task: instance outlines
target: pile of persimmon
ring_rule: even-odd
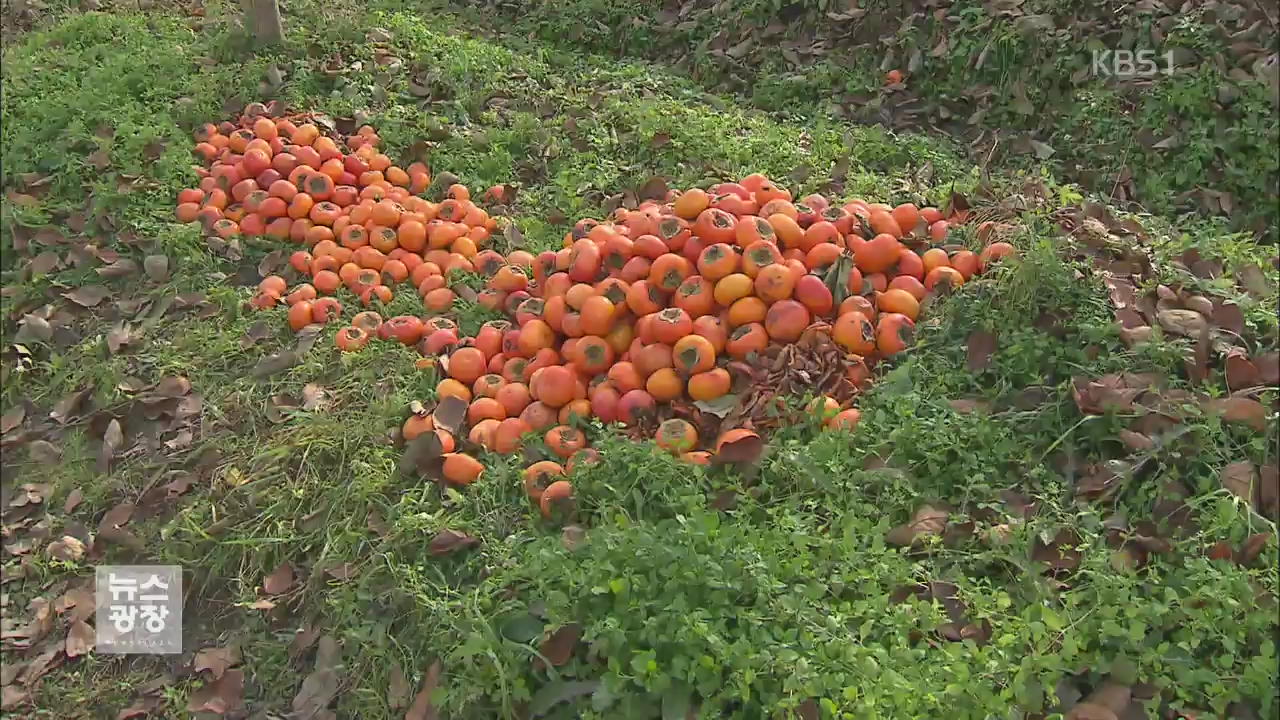
[[[428,308],[438,312],[450,309],[455,295],[446,285],[444,274],[454,267],[469,268],[480,249],[487,246],[496,222],[472,202],[466,186],[449,186],[441,203],[429,202],[420,196],[432,182],[428,168],[419,161],[402,168],[378,150],[380,138],[369,124],[346,138],[326,132],[308,114],[271,118],[260,102],[249,105],[237,123],[205,124],[196,130],[194,153],[206,164],[196,167],[200,187],[180,191],[175,215],[182,222],[202,222],[208,232],[221,237],[264,236],[306,246],[290,255],[290,266],[311,280],[290,288],[280,275],[264,279],[252,304],[265,309],[285,300],[290,306],[289,321],[295,330],[315,322],[329,322],[342,314],[338,301],[324,298],[346,286],[365,305],[391,302],[395,285],[410,281],[421,293]],[[347,344],[361,345],[368,340],[357,332],[347,334]]]
[[[450,186],[439,203],[422,198],[432,179],[422,162],[400,167],[378,149],[380,138],[367,124],[346,138],[322,130],[312,116],[270,117],[262,104],[252,104],[236,122],[202,126],[195,134],[200,187],[181,191],[176,215],[222,237],[257,234],[304,246],[291,254],[290,265],[308,280],[291,288],[282,276],[265,277],[252,304],[262,309],[286,302],[292,329],[341,319],[344,309],[332,295],[345,286],[366,306],[391,302],[393,286],[409,281],[423,299],[425,314],[384,318],[372,309],[359,312],[334,338],[340,351],[359,351],[374,338],[413,346],[443,374],[435,394],[466,404],[465,441],[495,453],[516,453],[530,433],[540,434],[555,459],[537,462],[525,471],[525,490],[546,515],[573,495],[565,476],[575,465],[595,459],[578,422],[589,417],[636,428],[664,416],[653,436],[660,447],[693,463],[706,463],[735,443],[758,438],[750,428],[732,428],[702,439],[692,421],[658,409],[675,401],[712,402],[730,393],[740,379],[733,372],[775,345],[795,343],[807,333],[824,333],[845,351],[846,376],[863,389],[877,360],[906,350],[925,296],[941,287],[956,288],[1014,249],[1006,242],[989,242],[979,254],[947,243],[951,224],[967,222],[967,213],[854,200],[840,204],[816,194],[797,200],[761,173],[703,189],[678,190],[599,220],[579,219],[556,251],[497,253],[488,243],[497,225],[460,184]],[[434,425],[432,414],[415,414],[401,428],[406,441],[432,431],[441,443],[444,479],[463,486],[480,478],[484,465],[459,449],[461,439]],[[446,315],[455,302],[451,271],[479,274],[486,284],[476,301],[508,318],[487,323],[470,338]],[[822,395],[807,409],[831,428],[853,428],[859,411]]]
[[[586,437],[574,427],[576,417],[635,426],[665,403],[684,399],[711,403],[734,388],[733,361],[750,361],[773,344],[795,343],[808,329],[826,333],[846,352],[847,371],[865,386],[867,367],[906,348],[924,297],[943,286],[956,288],[1014,249],[1005,242],[993,242],[979,253],[945,244],[951,223],[965,216],[944,217],[937,208],[852,201],[838,205],[817,194],[794,201],[790,193],[757,173],[737,182],[681,192],[615,212],[608,220],[580,219],[566,235],[561,250],[540,253],[480,251],[463,266],[487,278],[477,301],[509,318],[486,323],[474,337],[462,337],[454,323],[437,318],[392,332],[401,342],[416,343],[424,356],[439,356],[443,376],[436,394],[467,402],[468,441],[498,453],[515,452],[528,432],[543,434],[547,447],[563,460],[586,448]],[[707,463],[726,445],[755,433],[735,427],[708,443],[688,420],[676,417],[657,425],[656,444],[692,462]],[[567,469],[545,460],[529,468],[525,479],[530,498],[547,508],[545,489]],[[831,427],[852,428],[859,412],[824,395],[809,408]],[[430,415],[410,417],[403,430],[406,437],[432,429]],[[474,481],[482,467],[477,461],[466,475],[446,475],[453,483]],[[453,437],[441,441],[453,449]]]

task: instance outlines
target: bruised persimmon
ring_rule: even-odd
[[[566,519],[572,515],[574,511],[573,485],[569,482],[564,480],[558,480],[547,486],[543,492],[539,501],[539,509],[545,519]]]
[[[547,446],[554,454],[567,459],[575,452],[586,446],[586,438],[582,431],[566,425],[559,425],[548,430],[544,438]]]
[[[655,440],[658,446],[671,453],[677,455],[691,450],[696,446],[698,438],[696,430],[692,424],[685,420],[676,418],[665,420],[659,427],[655,436]]]
[[[522,473],[522,483],[527,496],[535,503],[540,502],[542,496],[548,485],[565,476],[565,468],[553,461],[539,461],[526,468]]]

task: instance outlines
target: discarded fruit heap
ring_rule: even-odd
[[[790,192],[758,173],[704,190],[671,191],[614,213],[606,222],[583,218],[572,227],[559,251],[498,253],[488,245],[497,223],[456,183],[437,204],[420,196],[432,182],[427,168],[418,162],[403,170],[378,151],[379,137],[369,125],[345,138],[324,132],[306,116],[270,118],[262,105],[250,106],[238,124],[207,125],[196,132],[196,153],[207,161],[199,189],[182,191],[177,217],[202,222],[217,235],[260,234],[309,246],[290,257],[292,268],[312,281],[290,288],[280,275],[263,279],[253,305],[264,309],[286,300],[293,329],[341,319],[344,309],[331,295],[346,287],[366,306],[390,302],[393,286],[408,281],[415,285],[429,315],[383,318],[373,309],[358,313],[335,337],[340,351],[359,351],[374,338],[415,346],[442,370],[436,412],[413,414],[402,427],[408,442],[430,431],[440,444],[443,478],[460,485],[475,481],[484,469],[461,445],[515,453],[528,433],[544,433],[548,449],[563,460],[588,447],[578,419],[592,417],[655,437],[658,445],[695,463],[709,463],[738,442],[760,442],[752,428],[765,428],[780,415],[774,392],[803,390],[820,395],[808,410],[821,413],[830,428],[852,428],[859,418],[850,401],[869,383],[876,360],[905,350],[923,299],[938,287],[957,287],[1014,249],[1007,242],[990,242],[980,254],[947,244],[950,225],[968,220],[963,211],[945,218],[937,208],[852,201],[838,205],[817,194],[794,201]],[[486,323],[474,337],[463,337],[448,313],[462,287],[457,271],[479,273],[487,284],[474,300],[511,318]],[[572,488],[545,483],[566,471],[557,463],[543,460],[526,471],[526,488],[545,511]],[[698,450],[702,439],[714,438],[711,450]]]

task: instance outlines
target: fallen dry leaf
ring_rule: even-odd
[[[583,632],[582,626],[577,623],[569,623],[558,628],[544,639],[539,648],[539,656],[534,659],[534,667],[540,669],[547,663],[557,667],[562,666],[570,660]]]
[[[238,648],[234,645],[223,647],[201,649],[196,655],[193,662],[193,672],[209,671],[214,679],[221,678],[229,668],[233,667],[241,662]]]
[[[436,557],[447,555],[479,544],[479,539],[464,533],[448,529],[438,531],[429,543],[428,550],[429,554]]]
[[[83,621],[75,621],[69,628],[65,644],[65,653],[68,658],[74,658],[89,653],[95,646],[95,634],[93,628]]]
[[[340,662],[340,649],[336,640],[331,635],[323,635],[318,644],[314,671],[305,678],[292,701],[293,717],[303,720],[315,720],[322,717],[328,717],[326,709],[338,692],[341,683],[336,670]]]
[[[294,584],[295,578],[293,570],[291,566],[287,561],[279,565],[276,569],[264,578],[263,583],[263,591],[269,595],[278,595],[283,593],[290,589]]]
[[[46,549],[47,552],[51,557],[68,562],[75,562],[79,560],[84,556],[86,549],[85,544],[79,539],[73,536],[64,536],[58,540],[51,543]]]
[[[1220,471],[1220,481],[1224,488],[1232,494],[1254,508],[1258,508],[1259,475],[1252,462],[1246,461],[1237,461],[1227,465]]]
[[[233,669],[225,672],[222,677],[202,687],[190,696],[187,707],[188,713],[209,712],[221,715],[240,711],[243,707],[244,675],[241,670]]]
[[[412,705],[405,715],[405,720],[438,720],[438,711],[431,702],[431,697],[439,683],[441,671],[441,662],[437,659],[429,667],[425,675],[420,691],[415,697]]]
[[[923,505],[916,512],[910,522],[891,529],[886,535],[886,542],[903,547],[911,545],[921,538],[929,536],[941,536],[945,528],[949,513],[945,510],[937,508],[930,505]]]
[[[997,346],[997,338],[995,334],[987,331],[975,331],[969,337],[967,343],[967,353],[966,368],[973,373],[980,372],[988,367]]]
[[[70,292],[64,293],[63,297],[82,307],[95,307],[104,300],[111,296],[111,291],[107,287],[94,285],[82,287]]]
[[[1234,396],[1232,397],[1220,398],[1209,401],[1206,409],[1211,413],[1220,415],[1224,422],[1231,424],[1241,424],[1246,425],[1260,432],[1266,430],[1266,408],[1258,401],[1250,398]]]
[[[411,688],[401,666],[398,662],[393,662],[390,674],[387,696],[387,703],[391,710],[397,710],[408,705]]]

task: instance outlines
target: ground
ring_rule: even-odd
[[[231,5],[44,9],[7,39],[3,67],[3,297],[4,709],[19,718],[129,717],[126,707],[158,717],[623,717],[1093,717],[1102,705],[1118,716],[1276,718],[1276,548],[1276,355],[1276,253],[1239,219],[1145,211],[1089,192],[1030,159],[989,168],[948,135],[892,129],[769,102],[760,85],[718,88],[700,73],[602,50],[600,40],[548,40],[540,3],[514,26],[474,8],[287,4],[285,47],[253,53]],[[276,245],[259,239],[217,244],[172,219],[175,193],[192,184],[190,129],[266,99],[376,125],[394,155],[452,173],[475,190],[506,182],[517,186],[506,243],[554,248],[575,218],[598,215],[655,176],[681,188],[763,172],[803,192],[942,205],[965,201],[1009,225],[1021,258],[931,303],[912,350],[882,368],[852,435],[802,423],[771,435],[765,457],[752,469],[697,468],[593,426],[604,461],[579,474],[580,528],[544,523],[523,499],[517,458],[487,456],[484,480],[459,492],[403,470],[395,432],[414,403],[434,400],[435,377],[405,348],[338,355],[331,327],[308,341],[289,334],[282,309],[255,311],[245,305],[260,277],[283,263]],[[187,589],[184,655],[125,659],[84,651],[83,589],[97,563],[181,564]],[[1198,304],[1212,302],[1210,327],[1193,339],[1157,314]],[[1147,188],[1184,187],[1161,160],[1148,160]],[[1263,199],[1275,181],[1266,167],[1232,180]],[[1261,103],[1239,121],[1274,139]],[[458,319],[474,329],[484,311],[462,302]],[[423,312],[409,292],[391,310]]]

